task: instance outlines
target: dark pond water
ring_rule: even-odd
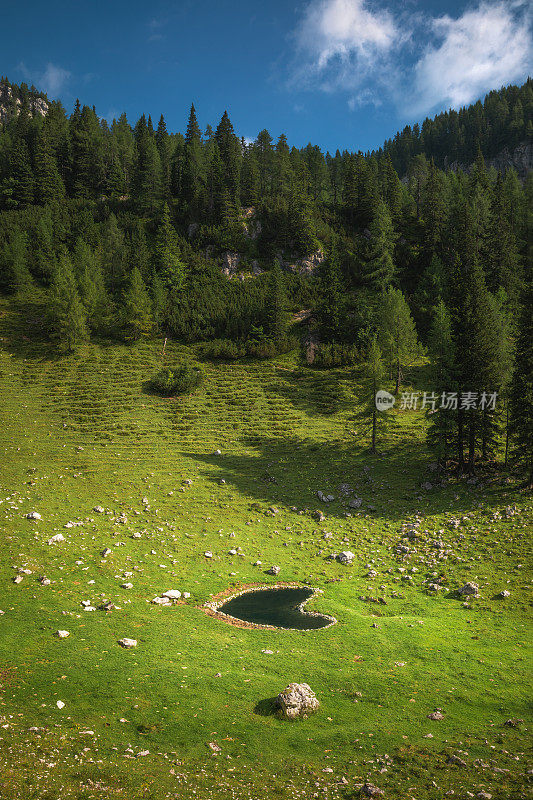
[[[282,628],[304,629],[318,629],[331,624],[332,620],[328,617],[320,615],[313,615],[301,610],[299,606],[313,595],[313,591],[305,588],[286,588],[284,589],[270,589],[255,591],[250,591],[230,600],[220,607],[220,611],[244,621],[259,624],[266,624]]]

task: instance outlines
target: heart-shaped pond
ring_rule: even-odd
[[[217,611],[243,621],[258,625],[266,625],[289,629],[307,630],[323,628],[332,625],[336,620],[332,617],[314,612],[304,612],[303,606],[315,592],[312,588],[272,588],[247,591],[229,600],[219,607]]]

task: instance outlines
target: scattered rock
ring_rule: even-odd
[[[164,592],[162,595],[163,598],[167,598],[170,600],[176,600],[180,599],[182,595],[181,591],[172,589]]]
[[[63,630],[59,630],[57,631],[56,632],[56,636],[57,636],[61,639],[67,638],[70,634],[69,631]]]
[[[26,519],[34,521],[38,521],[42,519],[41,514],[35,511],[33,511],[26,514]]]
[[[343,551],[337,555],[337,560],[342,564],[348,565],[352,563],[355,557],[354,553],[350,551]]]
[[[350,508],[352,508],[357,509],[361,507],[362,503],[362,498],[358,497],[353,497],[355,498],[351,498],[348,504]]]
[[[56,543],[65,541],[65,536],[61,533],[57,533],[48,540],[48,545],[50,545]]]
[[[274,565],[267,571],[267,574],[273,575],[275,576],[279,574],[281,570],[280,566]]]
[[[509,597],[510,596],[510,592],[507,590],[502,590],[498,595],[498,597],[505,598]]]
[[[434,711],[427,715],[427,718],[431,720],[437,721],[445,719],[444,718],[444,714],[442,713],[442,709],[435,709]]]
[[[102,506],[98,505],[93,508],[93,512],[98,513],[105,513],[105,508]]]
[[[118,641],[118,643],[124,648],[132,648],[137,646],[137,640],[129,638],[124,638]]]
[[[465,761],[459,757],[455,755],[451,755],[447,760],[447,764],[452,764],[463,767],[466,767],[467,765]]]
[[[306,683],[291,683],[276,697],[276,704],[282,716],[288,719],[294,719],[298,717],[306,718],[309,714],[314,712],[318,709],[320,704],[315,694]]]
[[[467,582],[463,587],[458,590],[458,594],[463,595],[470,595],[477,596],[479,593],[479,586],[475,583],[471,582]]]
[[[376,797],[385,795],[383,790],[372,784],[367,782],[362,786],[361,791],[362,795],[369,797]]]
[[[59,700],[56,703],[57,708],[61,710],[61,709],[65,707],[65,703],[63,701]]]

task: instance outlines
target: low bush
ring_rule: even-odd
[[[200,386],[203,380],[203,373],[200,367],[189,363],[185,363],[172,367],[165,367],[158,372],[149,382],[149,388],[156,393],[166,396],[181,394],[192,391]]]
[[[285,337],[275,340],[266,338],[262,339],[252,339],[245,341],[234,341],[227,339],[220,339],[203,343],[198,346],[198,352],[201,357],[211,360],[219,360],[234,361],[248,357],[258,359],[267,359],[294,349],[298,346],[298,340],[294,337]]]
[[[353,346],[335,343],[330,344],[321,344],[316,352],[315,357],[312,363],[313,367],[324,369],[338,367],[351,366],[357,363],[359,359],[359,355],[357,349]]]

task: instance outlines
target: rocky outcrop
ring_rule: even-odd
[[[239,253],[227,251],[223,255],[222,270],[222,274],[228,276],[228,277],[235,274],[241,260],[241,256]]]
[[[320,704],[315,694],[306,683],[291,683],[276,697],[276,704],[280,715],[287,719],[295,719],[299,717],[305,718],[318,709]]]
[[[520,143],[513,149],[506,147],[494,157],[485,159],[486,168],[493,168],[501,172],[505,172],[511,168],[515,169],[520,180],[524,181],[528,173],[533,167],[533,142],[524,141]],[[469,173],[472,168],[472,164],[466,165],[457,161],[449,163],[445,162],[445,168],[453,171],[462,170]]]
[[[281,260],[281,265],[295,273],[309,275],[313,275],[325,259],[325,255],[323,250],[319,249],[314,252],[302,258],[292,262]]]
[[[19,112],[22,102],[18,96],[14,96],[13,87],[3,82],[0,86],[0,123],[6,122],[13,113],[17,114]],[[41,116],[45,116],[49,108],[49,103],[43,98],[39,96],[30,94],[29,109],[31,117],[37,114]]]

